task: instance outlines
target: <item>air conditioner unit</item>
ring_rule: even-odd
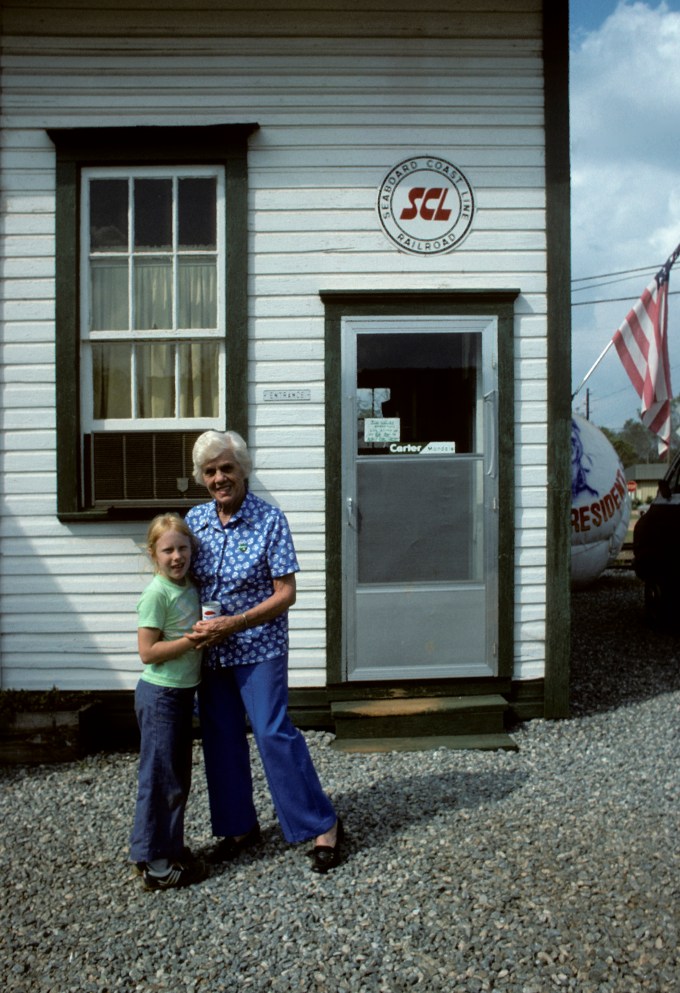
[[[193,478],[192,448],[200,432],[169,431],[129,432],[98,432],[85,436],[85,459],[88,470],[88,486],[92,505],[114,507],[154,506],[158,505],[184,507],[206,500],[208,496],[206,489],[196,484]]]

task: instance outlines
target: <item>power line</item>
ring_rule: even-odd
[[[598,274],[590,277],[580,277],[572,278],[571,283],[583,282],[587,282],[594,279],[603,279],[615,276],[621,276],[637,274],[652,271],[656,272],[662,268],[663,263],[656,266],[648,266],[635,269],[622,270],[609,273]]]
[[[614,391],[604,395],[600,394],[595,394],[595,399],[601,402],[608,400],[612,398],[630,390],[630,384],[628,384]],[[592,400],[594,395],[591,387],[590,394]]]
[[[572,287],[572,293],[585,292],[604,286],[611,286],[630,281],[631,277],[629,276],[623,276],[606,279],[605,277],[598,282],[593,282],[586,286]],[[591,277],[594,279],[598,277]]]
[[[574,307],[599,304],[608,303],[630,302],[635,297],[628,296],[621,298],[610,298],[595,300],[591,300],[572,302],[571,304],[572,308]],[[676,291],[668,291],[668,296],[680,294],[680,290]]]

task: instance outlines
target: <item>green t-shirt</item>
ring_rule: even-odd
[[[199,594],[195,586],[187,579],[184,585],[179,585],[157,573],[142,594],[137,604],[138,627],[160,629],[165,641],[173,641],[190,631],[201,616]],[[156,685],[178,688],[189,688],[197,685],[200,681],[201,658],[202,652],[191,649],[179,657],[162,663],[145,664],[141,678]]]

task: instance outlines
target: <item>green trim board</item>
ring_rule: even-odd
[[[498,677],[509,677],[513,672],[514,606],[514,303],[520,291],[516,289],[491,289],[487,291],[363,291],[359,292],[322,290],[320,294],[325,306],[326,492],[327,677],[329,683],[342,683],[342,557],[341,544],[342,510],[340,497],[342,473],[341,454],[341,328],[343,318],[367,316],[470,316],[489,315],[498,319],[498,423],[503,426],[498,439],[499,473],[499,566]]]
[[[226,423],[247,437],[247,221],[247,145],[249,136],[259,127],[254,123],[180,127],[157,126],[50,129],[46,131],[56,149],[56,313],[57,516],[63,521],[105,520],[122,516],[148,518],[150,508],[92,510],[83,496],[83,461],[79,406],[80,370],[79,202],[81,169],[90,166],[114,165],[118,166],[207,164],[224,166],[226,178],[227,245],[226,250],[226,358],[227,370]]]
[[[544,3],[545,142],[546,150],[546,216],[548,361],[548,539],[546,551],[546,625],[545,718],[567,717],[569,713],[571,537],[569,527],[571,503],[571,423],[570,172],[568,81],[569,72],[568,0],[552,0]]]

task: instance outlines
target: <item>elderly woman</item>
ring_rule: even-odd
[[[339,864],[342,827],[330,802],[321,787],[302,734],[292,724],[287,713],[288,610],[296,600],[295,573],[300,570],[287,520],[281,511],[249,491],[248,480],[253,465],[244,440],[235,432],[204,431],[193,448],[194,478],[206,486],[213,501],[190,509],[185,520],[200,544],[192,563],[192,573],[200,588],[202,602],[219,601],[221,616],[195,624],[194,644],[206,649],[199,698],[203,745],[213,833],[221,838],[210,860],[226,862],[261,840],[254,803],[246,722],[246,714],[259,751],[274,804],[286,841],[295,843],[315,838],[312,868],[322,874]]]

